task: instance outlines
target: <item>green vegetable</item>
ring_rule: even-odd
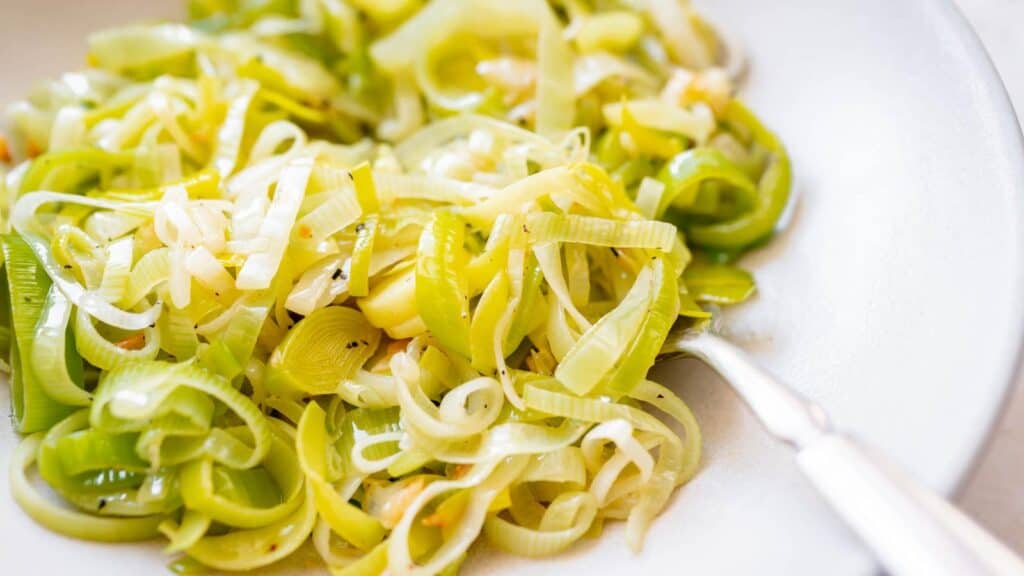
[[[717,306],[743,302],[755,292],[754,279],[734,262],[773,232],[788,201],[791,171],[782,143],[734,98],[716,33],[682,0],[650,0],[644,3],[475,0],[189,0],[190,23],[140,24],[99,32],[89,37],[89,69],[46,84],[10,108],[14,157],[0,184],[1,272],[0,350],[8,350],[14,423],[24,438],[11,457],[10,484],[15,500],[36,522],[70,537],[113,542],[164,538],[176,572],[261,570],[287,557],[315,552],[333,575],[456,575],[480,537],[511,553],[538,558],[563,552],[617,518],[625,520],[627,544],[637,551],[655,518],[700,465],[701,441],[696,419],[676,395],[645,378],[676,322],[705,326]],[[56,503],[34,486],[37,475],[62,502]]]
[[[3,238],[3,252],[11,310],[11,326],[13,334],[10,353],[11,371],[11,394],[14,420],[20,433],[26,434],[46,430],[72,412],[73,408],[62,404],[46,394],[44,386],[33,369],[32,355],[36,336],[36,326],[42,314],[51,284],[32,252],[18,236],[8,235]]]
[[[719,249],[741,249],[756,243],[772,233],[788,202],[792,179],[790,162],[787,152],[778,138],[764,127],[758,119],[739,101],[732,99],[726,113],[726,121],[730,124],[749,132],[754,143],[769,153],[769,161],[758,183],[756,203],[752,209],[729,221],[692,227],[688,231],[689,239],[698,245]]]
[[[339,382],[350,377],[375,351],[380,339],[380,331],[371,326],[358,312],[350,308],[338,306],[321,309],[299,322],[276,349],[270,359],[270,379],[288,388],[314,394],[332,392]]]
[[[737,267],[725,265],[695,265],[688,268],[682,276],[691,297],[697,301],[718,304],[735,304],[745,301],[755,292],[756,288],[753,277],[747,272]]]
[[[420,239],[416,267],[416,300],[420,316],[436,338],[446,347],[466,357],[470,356],[469,340],[470,332],[469,303],[463,287],[465,283],[460,274],[464,260],[463,250],[464,224],[450,212],[440,211],[435,213]]]

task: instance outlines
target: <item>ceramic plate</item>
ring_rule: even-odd
[[[1024,324],[1024,236],[1024,153],[1013,112],[980,44],[950,3],[930,0],[779,0],[704,0],[701,7],[748,48],[752,67],[742,94],[792,149],[798,197],[786,233],[747,260],[759,280],[760,296],[728,317],[722,328],[775,373],[824,405],[836,420],[903,465],[926,484],[948,494],[963,480],[999,411],[1015,368]],[[630,554],[617,527],[561,557],[542,561],[512,559],[480,551],[467,567],[467,574],[614,574],[626,568],[636,574],[860,575],[874,571],[874,561],[802,479],[785,449],[767,439],[724,384],[692,361],[657,368],[655,377],[674,386],[694,409],[704,429],[706,453],[701,473],[678,493],[651,531],[642,555]],[[86,32],[103,26],[176,13],[177,3],[122,0],[0,0],[0,100],[9,101],[40,79],[81,64]],[[0,483],[0,572],[13,575],[74,573],[79,576],[162,573],[164,561],[156,546],[105,546],[68,540],[37,527],[13,504],[2,473]],[[7,424],[0,425],[0,467],[6,468],[15,439]]]

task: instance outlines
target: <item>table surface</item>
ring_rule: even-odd
[[[959,503],[970,514],[1019,552],[1024,555],[1024,374],[1020,374],[1002,419],[994,432],[989,445],[979,460],[977,468],[961,491]],[[956,0],[958,4],[983,41],[1005,84],[1020,118],[1024,120],[1024,37],[1019,28],[1024,19],[1024,0]]]

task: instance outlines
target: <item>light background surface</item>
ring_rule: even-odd
[[[1021,251],[1017,250],[1022,175],[1017,141],[1006,139],[1006,117],[986,66],[977,63],[973,37],[966,36],[944,0],[782,0],[750,17],[757,0],[700,0],[752,48],[755,65],[746,91],[756,111],[785,136],[798,167],[798,191],[803,197],[792,227],[767,250],[750,257],[763,290],[757,302],[739,311],[732,334],[776,373],[825,405],[842,426],[859,434],[936,489],[948,490],[956,483],[1001,397],[1009,359],[1016,352],[1020,334]],[[708,452],[703,473],[678,496],[649,539],[645,554],[635,558],[624,549],[618,529],[562,558],[543,563],[506,562],[492,571],[480,566],[473,574],[532,574],[606,573],[628,564],[635,573],[675,574],[683,561],[698,573],[735,574],[869,574],[872,560],[799,476],[785,450],[766,439],[758,426],[722,384],[692,364],[658,371],[687,398],[702,419]],[[166,12],[173,1],[91,0],[86,4],[63,0],[0,0],[0,94],[22,93],[25,83],[81,63],[81,38],[89,29]],[[0,474],[0,551],[5,574],[59,574],[73,566],[81,576],[155,573],[161,561],[154,547],[106,547],[60,539],[28,521],[8,498],[4,474]],[[1024,396],[1019,395],[963,495],[968,510],[1024,551]],[[1024,74],[1016,61],[1024,51],[1016,28],[1024,19],[1022,0],[962,0],[962,5],[985,38],[1022,109]],[[6,470],[11,432],[0,425],[0,471]],[[0,386],[0,405],[7,404],[6,389]]]
[[[978,467],[962,492],[960,502],[965,509],[1019,552],[1024,554],[1024,375],[1020,375],[1013,395],[987,449],[981,459]],[[958,4],[981,38],[1004,82],[1020,118],[1024,118],[1024,35],[1020,27],[1024,22],[1024,0],[957,0]]]

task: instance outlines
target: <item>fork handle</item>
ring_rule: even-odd
[[[798,450],[797,459],[800,468],[846,522],[878,556],[889,572],[902,576],[1013,576],[1024,575],[1024,563],[1011,551],[949,503],[923,487],[882,458],[848,436],[827,432]]]
[[[1024,576],[1024,563],[1012,552],[946,501],[937,496],[852,439],[834,431],[822,409],[806,399],[761,368],[742,350],[726,340],[705,331],[673,342],[669,348],[690,354],[706,362],[728,382],[771,434],[794,448],[800,468],[848,524],[877,555],[889,572],[899,576]]]

